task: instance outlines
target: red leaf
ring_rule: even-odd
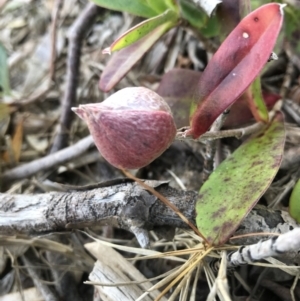
[[[180,128],[189,124],[189,114],[190,108],[195,96],[193,91],[196,91],[201,76],[201,72],[188,69],[183,69],[175,68],[164,74],[156,91],[167,102],[171,109],[177,128]],[[247,89],[236,101],[232,106],[224,124],[223,129],[242,127],[254,120],[248,104],[251,94]],[[269,110],[272,109],[276,102],[281,98],[280,95],[271,93],[263,90],[262,94],[266,105]]]
[[[164,74],[159,85],[156,91],[167,102],[171,109],[177,128],[179,128],[189,125],[189,114],[191,105],[194,98],[194,92],[198,84],[201,74],[201,73],[193,70],[187,69],[183,69],[175,68]]]
[[[131,69],[142,57],[154,44],[163,34],[171,28],[170,23],[166,23],[168,24],[163,24],[141,39],[135,43],[125,48],[114,54],[114,55],[108,63],[101,76],[99,84],[99,88],[103,91],[107,92],[111,90]]]
[[[197,108],[192,117],[191,122],[191,129],[185,134],[190,135],[196,138],[205,133],[220,114],[233,103],[249,86],[262,69],[269,58],[276,41],[283,19],[283,14],[282,5],[275,3],[271,3],[263,6],[254,11],[243,19],[222,44],[209,63],[200,79],[198,91],[199,99]]]
[[[224,129],[229,129],[233,128],[242,127],[253,120],[253,114],[252,114],[248,104],[249,102],[249,97],[251,97],[248,90],[245,91],[238,99],[233,105],[230,110],[230,112],[228,116],[225,120],[225,122],[223,126]],[[270,110],[271,110],[277,101],[281,98],[280,95],[274,94],[264,91],[263,90],[262,95],[265,103],[269,111]]]

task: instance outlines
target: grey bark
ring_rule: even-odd
[[[102,225],[110,225],[128,230],[134,233],[142,246],[147,247],[147,231],[153,229],[161,229],[173,227],[188,228],[186,224],[168,207],[136,183],[123,180],[120,184],[106,186],[101,184],[98,188],[88,187],[77,190],[71,190],[64,192],[52,192],[43,194],[27,195],[18,195],[0,194],[0,235],[14,235],[18,234],[37,235],[52,232],[67,231],[76,228],[92,227]],[[244,220],[235,234],[240,234],[260,232],[274,232],[285,233],[298,226],[285,212],[270,210],[263,207],[256,207]],[[147,183],[169,199],[195,225],[195,204],[197,200],[197,191],[180,191],[170,187],[166,183],[154,181],[147,181]],[[234,239],[234,243],[251,244],[262,238],[260,235],[258,238],[251,237],[238,241]]]

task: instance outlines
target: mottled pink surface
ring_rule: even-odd
[[[102,103],[94,104],[82,105],[78,108],[73,109],[87,124],[96,145],[101,154],[109,163],[118,168],[123,169],[136,169],[147,165],[155,159],[167,149],[175,138],[176,132],[176,127],[171,113],[169,108],[162,98],[158,96],[155,92],[145,88],[127,88],[117,92]],[[119,100],[115,95],[126,97]],[[120,92],[126,90],[125,94]]]

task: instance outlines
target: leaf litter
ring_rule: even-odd
[[[57,57],[55,66],[56,74],[56,83],[49,82],[48,78],[51,62],[49,49],[51,44],[50,37],[51,14],[56,1],[48,1],[36,5],[35,1],[9,1],[0,14],[0,42],[6,50],[9,75],[9,81],[5,80],[5,95],[1,95],[0,127],[1,151],[1,171],[44,157],[50,149],[60,112],[60,100],[65,89],[66,79],[65,73],[68,29],[82,10],[86,2],[64,1],[60,13],[57,31],[58,35],[56,43]],[[205,249],[195,234],[178,231],[173,242],[158,239],[153,244],[153,251],[147,251],[136,247],[129,234],[116,230],[109,234],[113,229],[100,229],[104,240],[122,239],[122,247],[115,244],[108,245],[119,250],[125,259],[132,250],[136,257],[128,259],[146,274],[152,268],[152,274],[161,274],[163,279],[148,290],[151,291],[172,283],[179,288],[167,297],[170,301],[180,294],[179,300],[188,300],[188,291],[192,291],[190,300],[198,300],[195,292],[199,285],[199,278],[203,283],[203,277],[200,272],[203,268],[208,277],[211,290],[226,300],[222,285],[217,281],[213,270],[201,256],[207,254],[221,259],[221,249],[232,249],[232,245],[223,248]],[[105,12],[84,41],[81,58],[80,81],[77,89],[80,103],[102,100],[107,96],[98,89],[98,80],[109,59],[101,53],[101,49],[108,46],[125,31],[122,24],[135,22],[132,17],[116,13]],[[41,262],[37,261],[37,265],[47,262],[45,269],[64,269],[63,265],[51,264],[43,257],[46,252],[55,252],[66,254],[72,263],[68,268],[72,273],[82,275],[91,271],[94,260],[82,247],[91,240],[81,233],[72,233],[72,238],[68,235],[63,239],[50,240],[51,236],[31,238],[27,237],[1,237],[0,245],[5,247],[4,255],[0,256],[1,267],[5,267],[13,257],[16,263],[29,247],[35,250]],[[60,172],[41,172],[37,175],[18,182],[2,185],[2,192],[27,193],[34,193],[46,191],[48,176],[52,181],[80,185],[84,185],[93,181],[94,183],[119,176],[119,172],[107,165],[100,156],[91,155],[94,150],[90,150],[81,157],[81,162],[75,159],[66,164],[55,167],[56,171],[60,168]],[[170,184],[178,188],[176,181],[169,174],[168,167],[189,190],[198,190],[201,170],[201,157],[203,153],[203,145],[176,142],[168,154],[163,156],[147,170],[143,170],[143,177],[170,180]],[[163,75],[161,66],[155,64],[150,51],[144,59],[148,64],[139,63],[124,77],[112,91],[132,85],[144,85],[156,90]],[[193,67],[193,61],[187,54],[187,47],[200,47],[188,41],[189,32],[184,31],[183,38],[179,43],[178,57],[171,67]],[[299,127],[289,115],[287,130],[287,149],[296,150],[300,143]],[[88,133],[83,123],[77,120],[73,123],[69,145],[74,144]],[[285,182],[279,187],[274,184],[284,176],[278,175],[266,194],[265,202],[271,199],[275,191],[282,190]],[[299,83],[295,79],[290,95],[291,100],[299,107]],[[285,172],[289,178],[295,174],[296,165]],[[162,62],[167,62],[169,51],[160,54]],[[177,44],[166,41],[170,51]],[[231,145],[223,146],[231,153],[235,148]],[[151,263],[155,260],[159,262],[160,268]],[[1,78],[8,76],[2,69]],[[24,286],[24,296],[30,293]],[[278,89],[274,84],[271,88],[278,93]],[[276,261],[283,269],[285,264]],[[227,276],[223,274],[220,279],[225,280]],[[157,277],[150,277],[153,281],[157,281]],[[202,291],[208,293],[206,285]],[[173,106],[177,111],[177,102]],[[206,59],[200,56],[199,61]],[[226,261],[223,257],[221,265]],[[9,156],[10,149],[14,151]],[[7,160],[12,155],[13,160]],[[14,284],[14,290],[19,289]],[[274,263],[268,267],[275,267]],[[143,266],[140,261],[146,262]]]

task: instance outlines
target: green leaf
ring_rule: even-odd
[[[137,42],[129,46],[114,54],[111,59],[108,63],[102,74],[100,79],[99,86],[101,90],[107,92],[111,90],[130,70],[142,57],[154,44],[157,40],[171,28],[174,26],[170,23],[165,23],[154,30],[143,38]]]
[[[4,95],[9,95],[10,93],[9,74],[7,62],[7,57],[5,48],[3,47],[1,43],[0,44],[0,91],[2,90]]]
[[[243,144],[228,158],[222,162],[200,189],[199,196],[196,205],[196,221],[198,229],[207,239],[212,245],[221,245],[225,243],[235,231],[248,213],[255,205],[272,182],[280,166],[284,149],[285,134],[282,113],[278,112],[275,117],[269,125],[267,129],[251,138]]]
[[[164,0],[164,3],[165,1],[167,7],[174,10],[178,12],[179,11],[179,7],[177,2],[179,1],[176,0]],[[153,0],[155,1],[157,0]]]
[[[189,1],[185,0],[180,0],[180,4],[183,18],[188,21],[191,25],[199,29],[203,28],[203,25],[204,27],[206,23],[208,18],[205,14],[205,13],[200,10],[195,4]]]
[[[202,35],[207,38],[210,38],[218,36],[220,33],[220,26],[221,26],[216,17],[212,17],[208,18],[206,23],[201,30]]]
[[[286,14],[285,25],[284,29],[287,37],[286,38],[289,42],[290,46],[294,49],[295,52],[299,52],[300,50],[299,32],[300,24],[300,9],[296,9],[296,7],[288,6],[287,6],[285,10],[286,10]]]
[[[152,17],[157,15],[157,13],[143,0],[134,0],[136,1],[130,0],[92,0],[96,5],[109,9],[118,11],[131,13],[131,14],[147,18]]]
[[[218,0],[209,0],[211,1],[203,0],[194,0],[194,2],[202,8],[209,17],[211,17],[212,14],[218,4],[222,3],[222,1]]]
[[[292,217],[299,223],[300,223],[300,178],[294,187],[294,188],[290,197],[289,204],[289,212]]]
[[[260,77],[258,76],[252,84],[251,87],[251,91],[252,97],[247,98],[249,107],[253,115],[257,121],[261,121],[266,123],[269,121],[268,110],[262,95]]]
[[[170,24],[170,28],[175,26],[178,21],[178,16],[175,12],[171,10],[166,10],[163,14],[144,21],[133,27],[126,32],[120,37],[109,47],[103,50],[103,53],[110,53],[119,50],[128,46],[136,42],[163,24]]]
[[[150,7],[159,14],[165,11],[170,8],[167,2],[162,0],[159,1],[155,0],[148,0],[145,2],[147,2],[149,7]],[[174,6],[172,8],[174,11]]]

